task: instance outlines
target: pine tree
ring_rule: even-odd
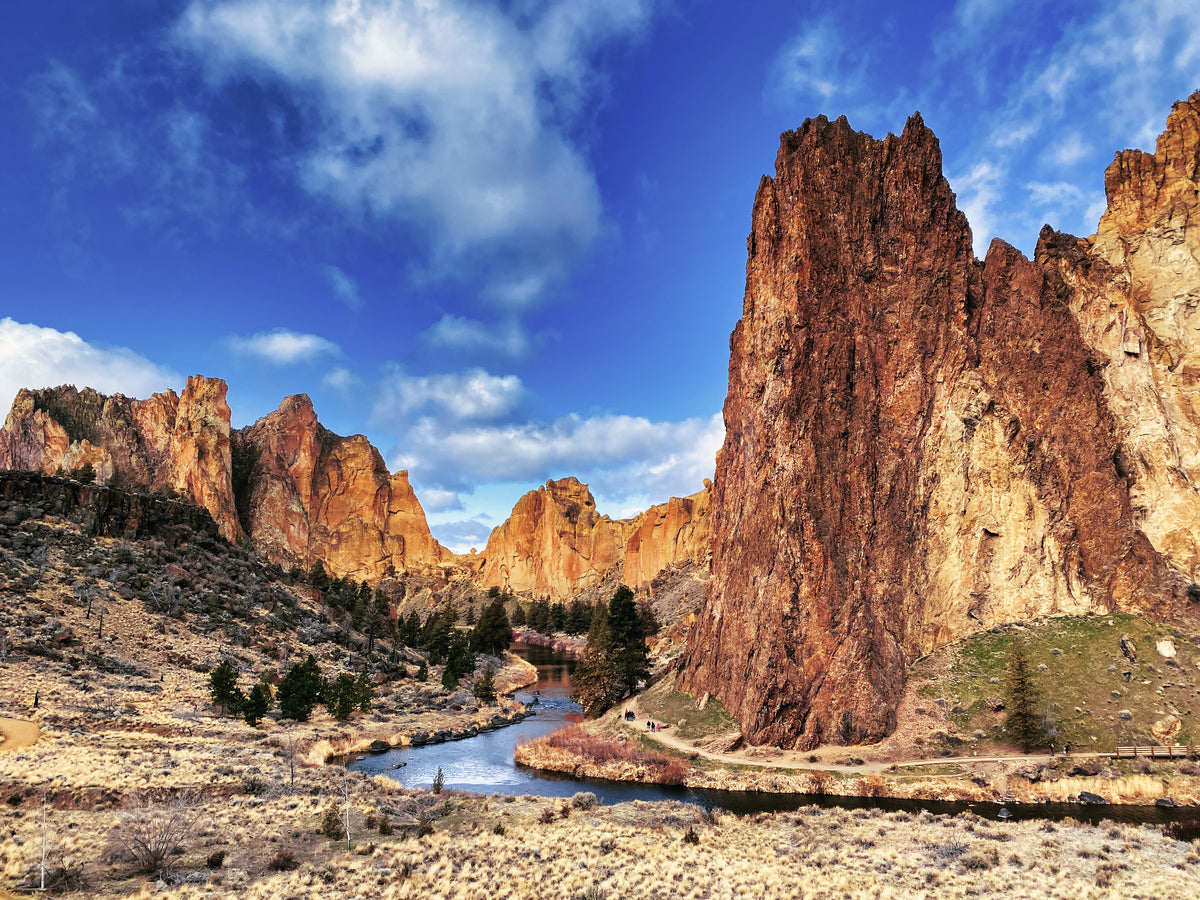
[[[431,660],[435,664],[439,663],[448,653],[453,626],[456,616],[451,607],[431,612],[423,627],[421,643],[423,648],[429,652]]]
[[[589,629],[591,618],[591,608],[580,599],[575,599],[571,604],[566,618],[565,631],[570,634],[583,634]]]
[[[1026,647],[1022,640],[1016,639],[1011,646],[1005,679],[1008,707],[1006,728],[1022,745],[1025,752],[1042,743],[1044,736],[1036,711],[1039,701],[1038,693],[1032,682]]]
[[[304,662],[293,666],[279,684],[278,695],[282,717],[298,721],[307,721],[321,696],[323,685],[323,679],[314,656],[310,654]]]
[[[494,702],[497,696],[495,689],[494,674],[493,667],[489,664],[482,675],[477,682],[474,688],[474,694],[477,699],[486,704]]]
[[[614,670],[610,660],[611,642],[609,627],[608,604],[601,600],[595,606],[584,652],[572,675],[573,698],[584,708],[584,713],[591,717],[599,716],[609,707],[614,685]]]
[[[645,625],[638,611],[633,590],[623,585],[617,589],[609,604],[608,619],[611,647],[610,651],[614,670],[616,695],[611,698],[614,702],[637,690],[638,682],[649,676],[649,661],[645,638]]]
[[[228,659],[223,659],[210,674],[209,681],[211,698],[214,704],[220,707],[227,714],[239,712],[245,697],[237,686],[238,674]]]
[[[327,683],[323,692],[324,700],[327,710],[339,721],[345,721],[357,706],[356,680],[346,673],[340,673],[335,679]]]
[[[505,608],[503,600],[498,597],[491,601],[483,611],[475,628],[471,634],[471,649],[477,652],[492,655],[498,655],[506,649],[512,638],[512,631]]]
[[[401,640],[404,645],[410,647],[416,647],[420,645],[422,630],[422,624],[420,614],[414,610],[404,619],[403,630],[401,636]]]
[[[525,627],[527,620],[526,611],[521,603],[517,601],[511,618],[511,622],[514,627],[518,628]]]
[[[246,723],[255,727],[267,713],[271,705],[271,687],[264,682],[258,681],[242,706],[242,713]]]

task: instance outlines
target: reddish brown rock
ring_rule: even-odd
[[[1084,264],[1078,242],[1045,232],[1034,263],[997,240],[981,265],[972,255],[970,231],[941,172],[940,148],[916,115],[901,134],[878,141],[820,117],[783,136],[774,178],[763,178],[755,201],[743,315],[731,339],[730,383],[713,500],[713,572],[706,603],[691,637],[684,683],[697,696],[709,691],[740,719],[750,742],[801,746],[879,739],[893,728],[906,665],[919,654],[983,626],[1050,613],[1137,609],[1169,614],[1187,581],[1139,530],[1119,452],[1123,431],[1071,307],[1072,288],[1062,274]]]
[[[193,376],[180,397],[169,391],[142,401],[70,387],[20,392],[0,436],[0,468],[46,472],[69,471],[91,462],[100,484],[115,479],[182,495],[208,510],[224,538],[235,542],[249,537],[267,558],[305,567],[320,559],[332,575],[372,581],[392,573],[421,571],[449,557],[433,538],[405,472],[390,475],[379,453],[362,435],[342,438],[321,427],[307,396],[288,397],[277,411],[241,432],[232,431],[224,381]]]
[[[332,575],[371,581],[396,573],[420,571],[450,558],[431,535],[421,507],[403,471],[390,475],[380,454],[363,435],[341,437],[320,426],[308,396],[289,396],[276,411],[235,435],[240,503],[245,525],[255,545],[282,562],[307,567],[319,559]]]
[[[711,497],[711,482],[706,480],[705,490],[683,498],[670,498],[667,503],[656,505],[633,519],[625,529],[622,582],[635,589],[644,587],[664,569],[690,561],[696,561],[706,567],[709,554]]]
[[[573,477],[549,482],[543,487],[526,494],[517,502],[509,519],[492,531],[486,548],[475,564],[479,567],[478,581],[485,587],[496,587],[560,601],[599,584],[621,559],[624,545],[621,524],[598,514],[590,490]]]
[[[177,491],[210,511],[223,536],[232,541],[241,538],[230,483],[230,411],[225,399],[227,387],[223,381],[195,376],[189,378],[182,399],[171,390],[141,401],[119,395],[105,396],[90,388],[79,391],[72,386],[36,391],[20,390],[0,435],[0,467],[53,473],[59,469],[70,472],[90,462],[101,484],[114,479]]]
[[[244,535],[238,521],[231,480],[232,470],[230,432],[230,409],[226,400],[227,386],[224,380],[190,376],[176,408],[174,423],[167,445],[165,464],[160,466],[152,481],[153,486],[167,488],[192,499],[211,513],[223,537],[232,542],[240,541]],[[143,422],[156,424],[166,419],[157,419],[157,411],[141,417]],[[153,445],[158,437],[156,430],[148,432],[148,442]]]

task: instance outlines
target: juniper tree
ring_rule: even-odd
[[[1022,640],[1013,640],[1009,654],[1008,665],[1005,675],[1005,684],[1008,705],[1007,730],[1019,741],[1026,752],[1042,743],[1044,735],[1036,712],[1039,702],[1038,692],[1032,681],[1026,646]]]
[[[271,690],[269,685],[259,680],[254,686],[242,706],[242,713],[246,723],[255,727],[267,713],[271,705]]]
[[[482,675],[477,682],[473,692],[476,698],[485,704],[494,702],[497,696],[495,688],[493,667],[489,664]]]
[[[293,665],[279,685],[278,692],[281,713],[283,717],[297,721],[307,721],[321,696],[324,685],[320,670],[314,656],[310,654],[303,663]]]
[[[497,597],[486,606],[471,634],[471,649],[477,652],[492,655],[498,655],[506,649],[512,638],[512,631],[502,598]]]
[[[614,674],[610,659],[611,641],[608,619],[608,604],[602,600],[596,603],[583,655],[572,674],[573,698],[583,707],[586,714],[592,717],[600,716],[610,704],[609,698],[613,690]]]
[[[213,703],[221,708],[227,714],[239,712],[245,699],[241,690],[237,687],[238,674],[228,659],[223,659],[212,671],[209,678],[210,694]]]

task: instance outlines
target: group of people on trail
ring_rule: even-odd
[[[661,731],[667,726],[661,723],[656,723],[652,720],[647,719],[647,730],[655,732]],[[624,713],[624,720],[630,722],[636,720],[636,713],[631,709],[627,708]]]

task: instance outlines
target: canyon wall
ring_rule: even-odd
[[[560,602],[599,585],[619,566],[621,582],[636,589],[646,588],[651,580],[665,569],[691,561],[707,566],[709,534],[711,487],[685,498],[671,498],[630,520],[614,520],[598,514],[589,488],[572,477],[552,481],[520,498],[507,521],[493,530],[483,553],[467,562],[476,569],[479,584]]]
[[[305,567],[320,559],[333,574],[352,573],[356,579],[375,581],[384,576],[424,570],[452,558],[433,538],[405,470],[390,475],[378,450],[363,436],[339,437],[321,426],[306,394],[286,398],[277,410],[235,434],[243,523],[256,546],[270,546],[276,559]]]
[[[98,484],[139,485],[184,497],[209,511],[226,540],[248,540],[268,558],[286,565],[307,568],[320,559],[330,574],[374,582],[388,576],[456,565],[472,573],[477,583],[561,601],[597,586],[618,569],[626,583],[641,589],[665,568],[694,560],[705,564],[708,557],[710,489],[653,507],[633,520],[615,521],[597,514],[591,492],[574,478],[551,482],[519,499],[510,518],[493,532],[484,554],[456,557],[436,543],[405,470],[390,474],[378,450],[361,434],[343,438],[322,427],[307,395],[286,397],[278,409],[244,429],[231,430],[225,381],[193,376],[180,396],[170,391],[139,400],[68,387],[20,392],[0,433],[0,469],[69,473],[91,464]]]
[[[321,426],[306,395],[288,397],[278,410],[243,430],[232,430],[224,380],[192,376],[180,396],[169,390],[143,401],[69,387],[19,392],[0,434],[0,468],[45,473],[70,472],[90,463],[99,484],[139,485],[182,496],[208,511],[223,537],[234,542],[248,539],[271,560],[307,568],[320,559],[332,575],[372,581],[393,573],[421,571],[451,559],[433,538],[405,472],[390,475],[378,451],[363,436],[339,437]]]
[[[982,263],[973,258],[970,230],[942,173],[939,143],[917,114],[899,135],[879,141],[821,117],[782,137],[774,178],[763,178],[755,199],[742,318],[732,336],[725,444],[719,456],[712,504],[712,580],[690,642],[683,683],[695,694],[715,694],[740,721],[749,741],[803,747],[878,739],[893,729],[906,666],[917,656],[980,627],[1049,614],[1137,610],[1168,618],[1190,615],[1185,589],[1195,576],[1200,514],[1193,475],[1196,458],[1196,290],[1196,153],[1200,99],[1177,105],[1155,155],[1121,153],[1108,171],[1109,207],[1096,237],[1086,242],[1044,229],[1033,262],[996,240]]]

